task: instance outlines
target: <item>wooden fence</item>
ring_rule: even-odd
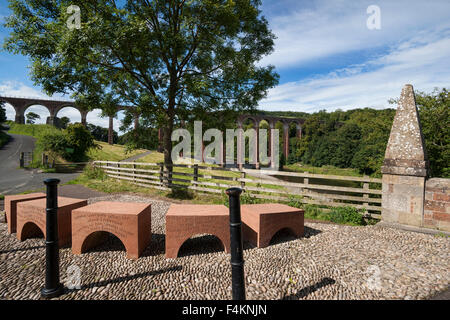
[[[330,207],[345,206],[350,206],[360,209],[364,209],[366,213],[377,217],[381,211],[381,179],[366,177],[341,176],[266,170],[243,169],[239,170],[234,168],[230,169],[216,166],[172,164],[173,170],[169,173],[168,166],[161,163],[94,161],[93,165],[104,170],[109,177],[124,180],[139,186],[156,188],[162,190],[169,190],[173,188],[181,188],[204,192],[221,194],[226,188],[240,186],[249,197],[285,202],[295,199],[304,203]],[[293,179],[298,181],[284,181]]]

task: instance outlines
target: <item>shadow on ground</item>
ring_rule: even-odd
[[[117,278],[100,281],[87,284],[83,285],[79,289],[75,288],[73,289],[65,288],[64,294],[88,289],[95,287],[101,287],[106,286],[109,284],[114,284],[137,279],[142,278],[154,276],[164,273],[178,271],[182,270],[182,266],[174,266],[176,267],[171,267],[153,271],[145,272],[133,275],[123,276]]]
[[[7,250],[0,251],[0,254],[10,253],[24,251],[37,249],[41,249],[45,248],[45,245],[41,245],[43,246],[36,246],[24,248],[19,248],[15,249]]]
[[[224,248],[222,243],[219,238],[213,235],[204,235],[200,236],[197,236],[190,238],[184,242],[180,248],[178,253],[178,257],[190,256],[191,255],[206,254],[218,252],[223,252]]]
[[[323,287],[334,284],[336,282],[335,280],[331,278],[325,277],[320,281],[316,283],[313,285],[303,288],[296,293],[291,295],[285,296],[281,299],[284,300],[296,300],[301,299],[318,290],[322,288]]]

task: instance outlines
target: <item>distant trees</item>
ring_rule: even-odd
[[[159,144],[158,133],[158,129],[149,127],[139,127],[132,130],[119,137],[118,143],[126,146],[130,150],[137,149],[141,149],[156,150]]]
[[[26,121],[27,124],[34,124],[37,119],[40,119],[40,115],[37,114],[33,112],[28,112],[26,115],[27,120]]]
[[[62,116],[64,117],[59,118],[59,126],[64,129],[67,128],[68,124],[70,123],[70,119],[66,116]]]
[[[298,162],[314,166],[330,165],[342,168],[357,168],[361,173],[370,174],[380,171],[394,115],[395,109],[378,110],[366,108],[346,111],[339,110],[329,113],[323,110],[308,116],[303,126],[303,135],[301,139],[295,138],[290,139],[291,154],[288,160],[289,163]]]
[[[88,122],[87,127],[88,131],[91,133],[95,140],[104,142],[108,142],[108,128],[105,128],[89,123]],[[118,134],[114,129],[113,131],[113,144],[117,143],[119,139]]]
[[[306,120],[303,126],[303,135],[301,139],[295,138],[290,138],[290,155],[287,163],[301,162],[308,165],[317,166],[331,165],[343,168],[357,168],[362,173],[371,174],[380,172],[396,109],[388,109],[378,110],[366,108],[345,111],[339,110],[332,112],[321,111],[305,116]],[[416,102],[418,109],[428,157],[430,164],[430,177],[450,177],[450,102],[449,93],[446,88],[440,89],[436,88],[432,93],[415,92]],[[398,99],[390,99],[388,103],[397,104]]]

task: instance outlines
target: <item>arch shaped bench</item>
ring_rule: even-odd
[[[166,231],[165,252],[166,258],[177,258],[179,250],[183,243],[194,235],[201,234],[208,234],[216,236],[222,242],[225,252],[230,252],[229,217],[229,211],[227,207],[223,205],[198,205],[172,204],[169,209],[166,215]]]
[[[93,234],[100,231],[111,233],[119,238],[125,247],[127,252],[127,258],[132,259],[136,259],[141,255],[143,250],[150,244],[151,238],[151,204],[144,203],[118,202],[104,201],[100,201],[72,211],[72,252],[75,254],[80,254],[97,245],[104,239]]]
[[[21,202],[17,203],[17,238],[22,241],[34,236],[36,234],[35,230],[36,228],[30,226],[31,223],[41,230],[42,234],[46,237],[46,198],[39,199]],[[58,227],[58,243],[61,248],[71,243],[71,215],[73,210],[87,205],[87,200],[78,199],[63,197],[58,197],[58,207],[57,211]]]
[[[11,235],[11,233],[16,233],[17,229],[17,204],[21,202],[39,199],[46,198],[46,194],[42,193],[30,193],[32,194],[10,195],[6,195],[4,200],[6,215],[6,219],[8,226],[8,231]]]
[[[288,206],[288,205],[272,203],[267,203],[265,204],[250,204],[241,206],[242,231],[244,240],[248,241],[260,248],[267,247],[275,234],[282,229],[289,229],[298,237],[304,236],[304,210]]]

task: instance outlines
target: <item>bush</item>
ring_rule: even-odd
[[[364,222],[363,216],[361,212],[355,208],[348,206],[344,207],[338,207],[334,208],[328,213],[329,217],[332,222],[344,224],[345,223],[353,225],[365,225],[365,220]]]
[[[71,161],[80,161],[85,160],[86,156],[86,152],[93,147],[97,147],[93,137],[89,131],[85,128],[83,124],[79,123],[69,124],[63,132],[65,133],[68,146],[68,148],[73,149],[73,152],[66,150],[67,152],[65,159]]]
[[[107,179],[107,176],[103,169],[96,167],[92,165],[87,165],[84,170],[84,174],[88,179],[92,179],[101,180],[103,181]]]
[[[37,142],[38,148],[45,152],[49,154],[50,159],[55,160],[59,156],[65,159],[69,156],[68,155],[66,149],[69,148],[68,142],[64,133],[60,131],[56,131],[54,132],[50,132],[44,133],[39,137]]]
[[[289,206],[297,208],[303,208],[304,206],[304,204],[302,202],[303,197],[301,196],[289,195],[289,199],[287,203],[285,203]]]
[[[80,123],[75,124],[69,124],[66,129],[59,131],[46,132],[38,137],[38,146],[44,151],[50,153],[50,156],[54,159],[59,156],[68,161],[72,161],[74,162],[86,160],[86,154],[89,149],[93,147],[98,147],[89,131]]]

